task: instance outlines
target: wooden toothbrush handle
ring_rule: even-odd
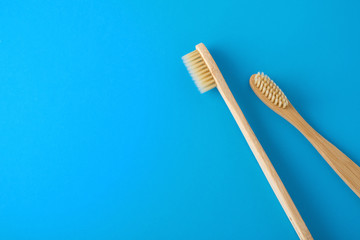
[[[259,164],[270,185],[284,210],[293,226],[296,232],[300,239],[304,240],[313,239],[306,225],[292,200],[280,178],[273,166],[268,157],[254,133],[233,96],[225,81],[221,78],[222,79],[218,79],[217,86],[218,89],[226,103],[237,123],[246,140]]]
[[[315,130],[296,112],[295,121],[291,121],[296,128],[303,134],[321,155],[333,169],[342,179],[354,192],[360,198],[360,167],[355,163],[348,157],[332,144],[323,137]]]

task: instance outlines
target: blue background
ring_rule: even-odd
[[[355,1],[190,1],[0,1],[0,239],[198,239],[298,239],[296,234],[271,189],[225,104],[216,90],[200,95],[181,61],[181,56],[192,51],[197,43],[204,42],[214,57],[245,115],[277,170],[315,239],[360,239],[360,201],[297,130],[265,106],[250,89],[248,82],[250,75],[258,71],[268,73],[284,91],[292,103],[311,125],[360,165],[359,129],[360,4]]]

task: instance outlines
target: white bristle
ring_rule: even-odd
[[[263,73],[257,72],[259,73],[255,74],[254,80],[254,84],[264,96],[265,96],[275,105],[282,108],[286,108],[289,104],[289,103],[285,95],[281,90],[268,76]]]
[[[200,91],[202,93],[203,93],[212,89],[216,87],[216,83],[211,73],[201,55],[198,50],[196,50],[182,57],[183,61],[186,66],[196,85]]]

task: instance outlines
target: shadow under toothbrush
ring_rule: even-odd
[[[252,91],[249,85],[249,79],[252,73],[242,73],[237,66],[242,66],[240,59],[230,59],[230,57],[220,51],[210,48],[211,53],[217,63],[233,94],[249,123],[258,137],[274,166],[279,173],[280,177],[285,175],[286,175],[286,179],[283,177],[282,180],[286,186],[290,195],[296,205],[315,239],[319,238],[332,239],[333,236],[326,225],[326,219],[321,218],[321,214],[315,214],[318,208],[313,203],[313,198],[309,194],[306,187],[299,178],[293,177],[297,175],[297,169],[291,168],[287,162],[289,161],[281,154],[282,152],[283,145],[277,144],[275,139],[268,129],[271,126],[267,126],[267,121],[263,120],[260,113],[264,107],[260,108],[259,109],[260,101]],[[301,102],[306,103],[306,97],[299,92],[301,91],[294,92],[290,91],[289,94]],[[311,228],[312,223],[316,223],[316,229]],[[285,89],[288,89],[285,84]],[[266,146],[271,145],[271,148]],[[267,111],[271,111],[269,108]],[[236,61],[237,65],[234,64]]]

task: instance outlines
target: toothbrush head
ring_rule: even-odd
[[[251,76],[250,80],[250,84],[253,90],[261,99],[262,100],[268,100],[265,102],[269,102],[278,107],[281,108],[285,109],[289,106],[289,102],[287,98],[280,88],[266,75],[263,73],[258,72],[258,73]],[[263,97],[260,96],[262,95]]]
[[[209,60],[215,63],[210,54],[206,48],[204,44],[201,43],[196,46],[196,50],[189,53],[183,56],[182,59],[194,81],[200,92],[203,93],[209,91],[217,86],[213,73],[213,69],[209,66]]]

